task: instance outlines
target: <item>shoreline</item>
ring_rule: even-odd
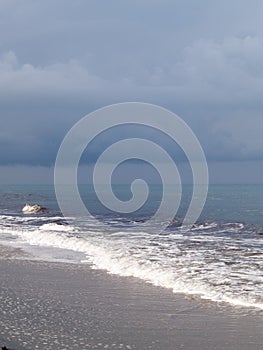
[[[151,349],[170,350],[181,349],[190,350],[198,348],[204,350],[259,350],[263,344],[263,313],[256,310],[234,307],[207,301],[195,300],[188,296],[174,294],[171,290],[153,286],[138,279],[108,274],[104,271],[91,269],[89,265],[81,265],[31,260],[19,250],[13,250],[6,247],[1,249],[0,270],[1,277],[0,296],[0,345],[15,350],[28,350],[43,349],[47,350],[86,349]]]

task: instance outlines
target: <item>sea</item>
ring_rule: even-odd
[[[178,212],[161,232],[156,231],[154,221],[149,225],[143,225],[157,209],[162,197],[162,187],[158,185],[149,185],[149,199],[141,209],[129,214],[117,213],[105,208],[100,202],[92,186],[83,184],[79,186],[81,197],[90,214],[88,218],[77,218],[73,215],[63,216],[57,202],[54,185],[0,185],[0,244],[22,249],[34,259],[64,263],[88,264],[92,268],[105,270],[111,274],[136,277],[154,285],[170,289],[175,293],[181,293],[202,299],[210,300],[219,303],[226,303],[241,307],[263,309],[263,185],[210,185],[207,200],[199,219],[193,224],[186,226],[182,222],[191,198],[192,189],[191,185],[183,185],[183,194]],[[119,199],[126,200],[131,197],[130,185],[113,185],[113,191]],[[23,213],[22,208],[27,204],[44,206],[46,210],[35,213]]]

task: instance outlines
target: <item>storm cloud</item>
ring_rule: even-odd
[[[261,18],[263,3],[259,1],[236,0],[216,2],[206,1],[159,1],[155,0],[129,1],[43,1],[0,1],[0,165],[5,166],[23,165],[36,166],[53,166],[59,146],[65,134],[75,122],[91,111],[112,103],[131,101],[139,101],[157,104],[172,110],[184,119],[197,135],[210,163],[221,162],[227,167],[228,162],[263,162],[263,98],[263,26]],[[97,144],[94,156],[102,144]]]

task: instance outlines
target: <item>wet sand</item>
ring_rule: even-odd
[[[169,290],[152,286],[134,278],[127,278],[110,275],[103,271],[93,270],[87,265],[80,265],[34,261],[18,250],[12,250],[2,247],[0,263],[0,346],[5,345],[15,350],[57,350],[76,349],[80,350],[91,349],[149,349],[172,350],[182,349],[189,350],[258,350],[263,348],[263,311],[232,307],[227,305],[197,300],[174,294]]]

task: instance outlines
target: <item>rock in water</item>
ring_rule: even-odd
[[[33,205],[27,204],[22,208],[23,213],[28,214],[32,213],[36,213],[38,212],[47,210],[46,208],[36,204],[37,205]]]

